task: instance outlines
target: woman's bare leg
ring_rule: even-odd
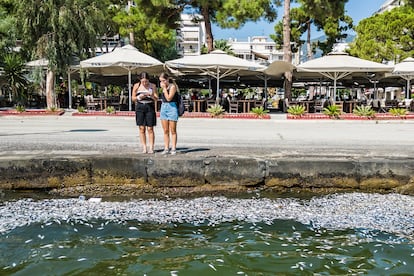
[[[142,148],[142,152],[145,153],[147,152],[146,145],[146,127],[144,126],[139,126],[139,132],[140,140]]]
[[[175,121],[169,121],[169,130],[171,134],[172,146],[171,144],[172,150],[176,150],[177,140],[177,134],[176,130],[177,122]]]
[[[167,120],[161,120],[162,125],[163,129],[164,137],[164,148],[165,150],[169,150],[170,139],[169,132],[170,132],[169,127],[169,121]]]
[[[148,136],[149,142],[149,152],[152,153],[154,152],[154,147],[155,137],[153,127],[147,127]]]

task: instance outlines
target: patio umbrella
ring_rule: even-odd
[[[116,49],[112,52],[81,61],[80,63],[80,67],[97,74],[105,76],[119,76],[128,75],[129,110],[132,110],[131,93],[131,74],[141,70],[153,74],[157,74],[163,71],[163,63],[156,59],[139,51],[138,49],[131,45],[127,45]]]
[[[308,61],[298,65],[297,67],[297,72],[312,72],[317,73],[326,77],[334,81],[334,90],[333,99],[336,100],[336,91],[337,81],[353,73],[359,72],[360,73],[366,73],[379,72],[384,73],[392,71],[392,67],[379,63],[355,57],[350,56],[346,53],[340,52],[334,52],[325,56]]]
[[[192,74],[207,75],[217,79],[217,86],[216,101],[219,101],[219,87],[220,79],[232,75],[236,75],[241,76],[258,74],[257,69],[262,69],[266,68],[262,65],[233,56],[227,54],[223,51],[219,50],[215,50],[210,53],[196,56],[188,56],[174,60],[166,61],[165,64],[168,69],[174,71],[174,70],[182,74]]]
[[[264,80],[265,84],[265,98],[267,102],[267,82],[270,78],[270,76],[281,78],[281,76],[286,72],[295,70],[295,66],[291,63],[284,61],[276,60],[278,61],[274,61],[271,63],[266,67],[258,70],[264,73],[258,77]]]
[[[410,96],[411,89],[410,82],[414,77],[414,58],[409,57],[405,59],[401,62],[395,65],[392,74],[397,75],[406,80],[407,80],[406,97],[408,99],[409,99],[411,95]]]

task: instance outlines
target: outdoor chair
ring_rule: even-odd
[[[321,111],[322,113],[324,108],[325,102],[326,100],[324,99],[319,99],[315,101],[314,108],[315,112],[320,113]]]
[[[89,110],[96,110],[96,109],[98,105],[98,103],[94,101],[93,95],[86,95],[85,98],[86,108]]]
[[[239,109],[238,102],[229,100],[229,113],[238,113],[239,111]]]

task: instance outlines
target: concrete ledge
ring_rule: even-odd
[[[219,192],[226,190],[246,190],[251,187],[272,191],[309,190],[316,191],[330,191],[353,190],[375,192],[395,192],[414,195],[414,159],[357,159],[347,158],[342,159],[306,157],[296,158],[276,158],[262,159],[258,158],[212,157],[204,157],[188,158],[179,156],[175,157],[131,157],[97,156],[67,159],[61,158],[46,158],[10,160],[0,160],[0,189],[14,190],[25,189],[40,189],[52,191],[56,194],[73,196],[81,193],[95,196],[112,194],[117,195],[139,195],[143,193],[155,194],[162,189],[165,194],[180,194],[184,191]]]

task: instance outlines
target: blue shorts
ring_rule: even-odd
[[[177,103],[175,102],[163,102],[161,106],[160,114],[160,118],[161,120],[178,121],[178,112]]]

